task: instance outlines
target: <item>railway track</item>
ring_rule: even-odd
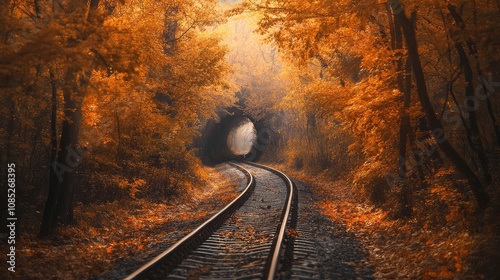
[[[235,167],[241,170],[247,177],[247,185],[243,192],[234,200],[211,218],[166,250],[125,278],[126,280],[133,279],[272,279],[289,278],[292,272],[291,263],[293,259],[294,233],[297,221],[297,193],[294,184],[284,173],[266,166],[247,162],[238,164],[230,163]]]

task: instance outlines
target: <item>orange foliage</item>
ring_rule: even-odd
[[[173,243],[184,234],[192,230],[227,203],[236,195],[235,186],[239,183],[220,175],[217,170],[208,168],[203,171],[210,176],[210,180],[195,186],[196,192],[190,201],[179,201],[167,204],[159,203],[153,203],[140,199],[131,200],[95,205],[78,205],[75,210],[75,216],[77,224],[57,229],[57,234],[50,239],[37,239],[38,221],[33,220],[37,215],[28,213],[23,223],[22,245],[18,249],[18,259],[23,268],[8,276],[14,279],[80,279],[103,273],[111,269],[116,262],[123,259],[134,259],[138,261],[150,255],[159,243]],[[0,248],[3,249],[6,244],[3,244]]]
[[[450,186],[441,186],[433,188],[428,192],[439,196],[434,198],[448,203],[446,219],[443,224],[435,224],[426,215],[440,215],[433,206],[421,206],[415,211],[416,218],[409,220],[394,220],[388,212],[363,202],[359,198],[351,189],[351,185],[346,179],[332,182],[328,177],[322,176],[311,177],[303,173],[293,171],[287,173],[307,182],[320,197],[316,204],[319,210],[333,221],[345,225],[347,231],[352,232],[366,247],[370,256],[370,262],[375,268],[375,276],[382,279],[393,278],[453,279],[461,276],[470,268],[467,259],[477,238],[469,233],[467,229],[468,223],[464,217],[464,211],[472,212],[474,208],[463,210],[464,205],[470,205],[458,197],[455,188]],[[447,174],[449,170],[441,170],[438,174]],[[434,179],[443,182],[443,178]],[[456,213],[457,208],[462,210]]]

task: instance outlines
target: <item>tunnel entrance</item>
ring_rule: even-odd
[[[236,112],[222,117],[219,122],[212,120],[208,122],[202,137],[204,139],[202,145],[202,160],[205,165],[210,165],[233,159],[243,159],[245,155],[251,150],[255,136],[253,136],[255,129],[252,121],[239,112]]]
[[[240,125],[231,129],[228,134],[226,143],[229,150],[233,155],[238,156],[244,156],[248,154],[251,150],[255,142],[257,134],[253,122],[246,118],[246,120],[243,120]]]
[[[258,126],[251,118],[246,116],[238,109],[232,108],[231,113],[227,113],[217,122],[211,119],[207,124],[201,138],[201,156],[202,160],[205,165],[211,165],[230,160],[236,160],[243,159],[250,154],[252,154],[252,159],[256,159],[254,146],[257,142],[257,132]]]

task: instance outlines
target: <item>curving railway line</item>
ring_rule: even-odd
[[[296,232],[298,202],[296,187],[290,178],[281,172],[266,166],[248,162],[231,164],[243,172],[247,178],[247,185],[243,192],[234,200],[211,218],[166,250],[125,278],[130,279],[282,279],[292,277],[296,272],[292,271],[292,263],[294,259],[294,247]]]

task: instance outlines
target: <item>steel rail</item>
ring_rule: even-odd
[[[223,221],[239,207],[249,196],[255,185],[255,179],[248,170],[237,164],[231,163],[233,165],[244,172],[248,179],[247,185],[244,191],[239,196],[217,213],[208,220],[184,237],[150,261],[142,266],[131,274],[127,276],[124,280],[141,279],[145,277],[148,271],[152,270],[161,265],[161,263],[167,259],[172,258],[180,251],[186,251],[186,247],[204,231],[216,224]]]
[[[286,229],[288,225],[288,220],[290,216],[292,209],[292,205],[294,194],[294,185],[290,178],[287,175],[280,171],[270,167],[250,162],[246,162],[244,163],[260,168],[265,169],[272,172],[276,174],[284,180],[287,186],[287,193],[286,206],[282,212],[281,223],[279,226],[278,234],[273,243],[274,248],[272,248],[270,253],[271,259],[267,272],[265,272],[264,276],[267,280],[271,280],[275,279],[278,272],[279,267],[279,263],[281,258],[280,254],[284,248],[284,242],[286,235]]]
[[[208,220],[160,254],[142,266],[123,280],[140,279],[146,279],[148,275],[155,279],[160,277],[150,274],[157,270],[161,271],[162,277],[167,275],[187,256],[208,238],[222,223],[226,219],[240,207],[248,199],[256,184],[253,175],[241,165],[234,163],[229,163],[243,171],[248,179],[247,185],[245,189],[239,196]],[[276,278],[280,268],[279,266],[285,247],[286,230],[289,224],[289,220],[293,218],[292,208],[294,203],[294,192],[295,186],[289,177],[280,171],[264,165],[243,161],[248,165],[267,170],[279,176],[285,182],[287,189],[287,196],[285,206],[282,211],[280,222],[277,228],[275,236],[264,268],[263,279],[271,280]],[[167,269],[163,269],[165,265]]]

